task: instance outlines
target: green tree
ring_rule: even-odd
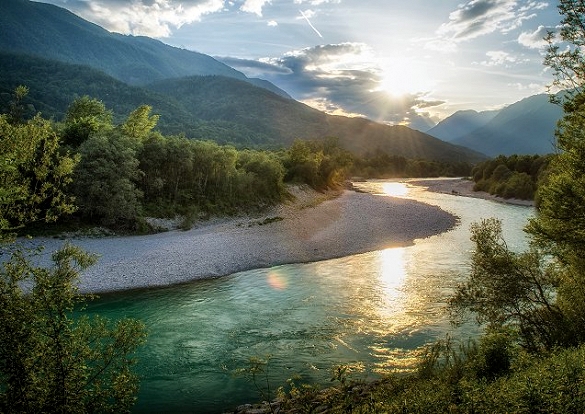
[[[94,262],[95,258],[68,244],[53,255],[54,267],[45,268],[32,265],[31,259],[6,236],[6,232],[40,219],[51,221],[72,210],[70,200],[63,192],[63,186],[68,183],[76,161],[65,155],[60,155],[59,140],[49,123],[38,116],[24,124],[11,124],[5,115],[0,115],[0,225],[0,347],[0,412],[21,413],[43,412],[50,413],[128,412],[135,401],[138,384],[137,376],[130,370],[134,362],[132,355],[145,338],[145,329],[141,323],[131,320],[120,321],[113,326],[103,318],[73,318],[73,311],[80,308],[88,297],[80,294],[76,284],[79,272]]]
[[[534,248],[525,253],[515,253],[509,250],[502,236],[501,222],[495,219],[490,219],[473,225],[471,231],[475,249],[472,256],[471,271],[465,282],[460,285],[450,302],[451,311],[460,316],[469,311],[475,314],[478,323],[485,324],[494,332],[508,327],[516,330],[523,345],[528,349],[537,350],[543,346],[549,349],[557,345],[565,345],[572,341],[566,330],[567,324],[563,311],[556,301],[555,289],[560,281],[556,266],[548,262],[539,250]]]
[[[526,229],[531,243],[531,251],[518,255],[510,252],[501,239],[501,229],[491,221],[474,228],[473,235],[476,246],[470,278],[460,286],[454,300],[455,308],[470,310],[482,321],[499,326],[509,325],[517,327],[520,339],[532,349],[572,346],[585,342],[585,211],[585,96],[580,89],[585,83],[585,64],[582,48],[585,44],[585,4],[581,1],[569,1],[561,0],[559,10],[563,16],[560,38],[571,46],[563,49],[551,45],[545,63],[552,67],[557,77],[554,85],[567,85],[567,81],[577,88],[564,104],[565,114],[558,126],[556,134],[559,153],[551,160],[547,176],[538,189],[539,206],[537,216],[530,221]],[[554,41],[551,34],[548,41]]]
[[[141,203],[142,193],[136,186],[136,182],[141,178],[141,173],[138,168],[139,162],[136,157],[135,141],[122,135],[117,130],[109,133],[92,136],[79,147],[79,152],[81,160],[75,172],[74,192],[82,215],[95,222],[96,221],[108,226],[132,227],[141,214]]]
[[[9,111],[8,116],[9,122],[13,124],[17,124],[23,122],[24,115],[25,109],[23,102],[29,92],[29,88],[23,85],[19,85],[14,92],[13,98],[9,105]]]
[[[60,151],[59,138],[50,123],[38,116],[24,123],[11,124],[6,115],[0,115],[0,233],[6,235],[24,224],[39,221],[51,222],[56,220],[60,215],[73,212],[75,208],[72,197],[68,195],[67,188],[72,180],[72,172],[79,159]]]
[[[585,3],[580,0],[559,0],[558,9],[562,17],[559,32],[550,31],[547,36],[548,48],[544,64],[553,70],[554,80],[550,86],[552,88],[566,91],[569,98],[580,94],[585,83],[585,57],[584,53],[585,41]],[[571,98],[567,103],[571,104]]]
[[[33,267],[23,253],[17,250],[0,267],[0,412],[29,413],[35,412],[52,413],[127,412],[135,402],[139,378],[130,370],[134,362],[132,354],[145,339],[145,329],[141,323],[133,320],[122,320],[112,326],[103,318],[90,319],[86,317],[74,318],[73,311],[86,301],[86,297],[79,294],[76,284],[79,271],[93,263],[95,259],[69,244],[53,255],[54,268]],[[21,286],[32,286],[31,291],[25,291]]]
[[[159,119],[159,115],[150,115],[153,107],[146,105],[142,105],[130,114],[125,122],[121,126],[122,133],[128,137],[135,139],[138,141],[144,141],[156,125]]]
[[[64,122],[63,140],[64,144],[76,149],[91,136],[99,131],[108,131],[113,128],[112,121],[112,112],[107,110],[103,102],[86,96],[84,96],[75,100],[69,107],[66,114]]]

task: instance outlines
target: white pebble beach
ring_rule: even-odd
[[[424,238],[447,231],[456,225],[458,218],[436,207],[411,200],[345,191],[338,196],[321,201],[324,196],[311,190],[296,188],[294,200],[271,210],[266,216],[253,218],[236,218],[199,223],[189,231],[175,230],[150,235],[95,238],[49,239],[35,239],[33,243],[44,244],[43,263],[52,253],[67,241],[99,256],[98,263],[82,273],[79,282],[80,292],[95,293],[171,285],[200,279],[223,276],[242,271],[285,264],[319,261],[393,247],[410,245],[417,239]]]

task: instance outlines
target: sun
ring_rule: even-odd
[[[410,94],[418,94],[428,92],[433,89],[432,77],[428,74],[423,65],[408,58],[394,57],[383,60],[380,65],[380,82],[377,89],[387,93],[392,96],[402,96]]]

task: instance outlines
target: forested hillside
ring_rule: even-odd
[[[99,69],[118,79],[130,84],[142,84],[159,79],[192,75],[209,75],[214,74],[246,79],[243,74],[207,55],[168,46],[159,41],[145,37],[126,36],[109,32],[99,26],[85,20],[62,8],[53,5],[25,0],[3,0],[0,4],[0,50],[16,53],[25,53],[70,63],[83,64]]]
[[[351,118],[328,115],[291,99],[286,98],[240,80],[218,76],[198,76],[158,82],[144,87],[130,86],[92,68],[22,55],[0,53],[0,104],[7,108],[12,91],[21,84],[27,86],[30,92],[26,99],[31,114],[39,110],[46,116],[59,120],[63,118],[69,104],[78,97],[86,95],[101,101],[112,110],[115,121],[121,121],[130,111],[141,105],[149,105],[160,118],[157,128],[164,134],[183,134],[189,138],[209,140],[238,147],[271,148],[275,149],[290,146],[295,139],[322,139],[333,136],[338,138],[341,146],[359,155],[372,155],[383,152],[393,156],[451,162],[473,162],[486,158],[480,154],[448,143],[406,127],[382,125],[362,118]]]

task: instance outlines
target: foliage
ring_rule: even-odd
[[[142,105],[131,113],[126,120],[120,127],[121,131],[123,135],[137,141],[142,141],[146,139],[157,124],[160,117],[159,115],[151,115],[152,107],[148,105]]]
[[[549,31],[547,36],[548,48],[544,64],[552,69],[554,79],[549,89],[567,90],[569,107],[574,97],[582,93],[582,88],[585,83],[585,57],[583,50],[585,43],[585,4],[578,0],[559,0],[558,9],[562,17],[559,33]],[[552,98],[558,102],[558,98]]]
[[[557,345],[569,346],[574,344],[574,334],[567,325],[566,317],[556,300],[555,290],[560,283],[557,267],[547,261],[543,255],[535,248],[523,253],[515,253],[509,250],[502,236],[501,221],[490,219],[473,225],[471,231],[475,249],[472,256],[471,272],[466,281],[459,286],[455,295],[451,300],[450,305],[455,314],[470,311],[476,315],[478,323],[486,323],[489,328],[496,329],[511,327],[518,331],[520,341],[527,349],[536,350],[543,346],[549,349]]]
[[[144,327],[137,321],[123,320],[110,327],[105,319],[73,318],[72,311],[87,299],[78,293],[76,285],[79,271],[93,263],[95,259],[69,244],[53,255],[54,267],[50,269],[33,266],[22,251],[14,250],[9,260],[5,261],[0,268],[0,412],[49,412],[70,413],[93,412],[127,412],[134,403],[139,381],[130,368],[134,362],[131,356],[138,345],[143,342],[145,335]],[[22,286],[33,286],[29,293]]]
[[[131,227],[141,214],[141,208],[140,199],[142,195],[141,191],[137,189],[135,183],[140,176],[134,143],[131,139],[115,131],[90,137],[78,148],[81,159],[74,178],[74,190],[80,210],[80,214],[92,222],[98,222],[106,226]]]
[[[184,214],[190,211],[199,211],[207,214],[222,213],[231,213],[241,209],[261,208],[275,203],[281,200],[285,193],[283,183],[284,169],[275,154],[267,152],[248,150],[238,151],[230,146],[221,146],[213,142],[189,140],[183,137],[165,137],[154,134],[145,141],[138,154],[139,166],[142,176],[139,187],[144,193],[144,201],[148,211],[165,215]],[[166,211],[160,210],[166,206]]]
[[[63,140],[65,144],[75,148],[79,147],[83,143],[92,135],[99,131],[103,132],[112,128],[112,113],[106,110],[105,105],[99,100],[90,98],[89,96],[84,96],[75,100],[69,107],[65,116],[64,123]]]
[[[391,155],[383,151],[380,151],[375,154],[366,155],[363,157],[355,157],[351,175],[366,178],[388,178],[411,177],[428,177],[449,176],[454,177],[469,176],[471,169],[471,165],[466,162],[457,162],[435,161],[420,159],[408,159],[403,156]]]
[[[531,355],[514,346],[514,337],[504,333],[491,333],[477,343],[457,344],[451,340],[441,341],[429,347],[415,374],[406,375],[392,374],[380,380],[369,383],[349,380],[342,384],[320,391],[309,386],[295,387],[289,398],[281,398],[280,412],[293,413],[297,412],[360,413],[364,414],[385,412],[392,413],[480,413],[525,414],[537,412],[548,413],[581,413],[585,407],[585,346],[558,351],[550,354]]]
[[[23,224],[37,221],[54,222],[61,214],[70,213],[74,210],[73,199],[67,192],[67,186],[72,182],[72,172],[79,159],[60,152],[59,139],[50,123],[38,116],[24,123],[11,123],[6,115],[0,115],[0,239]]]
[[[353,160],[352,155],[347,151],[341,148],[336,138],[330,137],[322,141],[310,141],[296,140],[292,145],[285,153],[283,159],[283,163],[286,169],[286,173],[285,180],[291,182],[298,182],[305,183],[318,190],[339,187],[345,180],[351,167]]]
[[[553,157],[550,155],[545,156],[533,155],[518,155],[504,156],[502,155],[495,158],[477,164],[472,170],[472,176],[475,183],[474,190],[488,192],[506,199],[511,198],[516,198],[530,200],[534,198],[538,186],[546,176],[548,165]]]

